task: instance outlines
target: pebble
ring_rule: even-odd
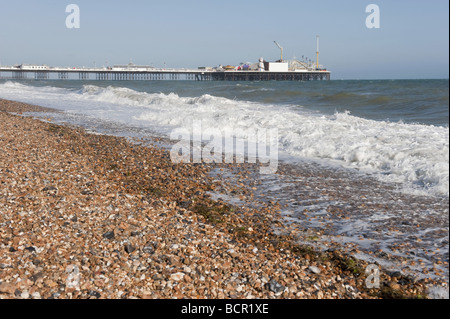
[[[389,282],[388,285],[391,289],[396,290],[400,290],[401,288],[401,287],[398,283],[394,282]]]
[[[7,283],[0,283],[0,293],[9,294],[14,294],[16,287],[15,289],[15,285]]]
[[[135,247],[130,244],[126,244],[124,248],[127,253],[129,254],[133,253],[136,249]]]
[[[276,281],[272,279],[268,284],[269,288],[269,290],[275,293],[280,293],[284,291],[285,289],[285,287]]]
[[[173,274],[170,276],[171,280],[176,281],[182,281],[185,276],[185,274],[180,272],[178,273]]]
[[[97,298],[97,299],[101,297],[101,294],[99,292],[91,290],[90,292],[89,290],[89,294],[88,292],[89,296],[91,296]]]
[[[115,236],[114,231],[109,231],[103,234],[103,238],[111,240],[112,238],[113,240]]]
[[[29,291],[23,291],[20,296],[22,299],[28,299],[30,296],[31,295],[27,292]]]
[[[309,270],[315,274],[320,274],[321,272],[321,271],[318,267],[314,266],[309,266]]]
[[[41,299],[41,296],[39,292],[35,292],[31,294],[31,297],[34,299]]]

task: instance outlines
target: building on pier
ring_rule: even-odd
[[[20,64],[22,65],[18,65],[14,67],[21,70],[27,70],[31,71],[40,70],[48,70],[49,68],[49,66],[45,65],[40,65],[24,64]]]
[[[135,71],[133,72],[151,71],[155,69],[153,66],[142,66],[136,65],[131,62],[127,65],[116,65],[112,67],[109,67],[108,70],[113,71]]]

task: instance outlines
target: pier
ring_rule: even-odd
[[[300,71],[274,72],[266,71],[236,71],[200,70],[178,69],[158,69],[136,70],[117,70],[105,68],[64,68],[42,67],[38,69],[34,66],[29,66],[24,68],[0,66],[0,79],[19,80],[66,80],[97,81],[151,81],[174,80],[199,81],[311,81],[330,80],[332,74],[328,71],[322,70],[312,71],[308,70]]]

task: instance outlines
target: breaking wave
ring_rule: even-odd
[[[203,129],[215,128],[232,130],[238,138],[247,138],[248,128],[261,129],[278,128],[280,152],[295,158],[319,159],[368,172],[383,180],[390,182],[401,183],[405,191],[428,195],[449,196],[449,127],[370,120],[355,116],[347,112],[337,112],[331,116],[300,108],[296,105],[279,105],[229,99],[206,94],[195,97],[182,97],[174,93],[167,94],[141,92],[128,88],[110,86],[105,88],[87,84],[80,89],[70,89],[28,86],[12,82],[0,83],[0,97],[69,111],[143,127],[149,127],[166,134],[176,128],[191,129],[193,121],[201,121]]]

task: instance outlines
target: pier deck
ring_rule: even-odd
[[[146,81],[169,80],[213,81],[301,81],[324,80],[330,80],[331,74],[329,71],[291,71],[287,72],[249,71],[207,71],[203,70],[165,69],[157,69],[145,71],[117,71],[105,69],[63,68],[51,68],[44,70],[25,70],[12,67],[0,67],[0,79],[25,80],[81,80],[85,81],[94,80],[109,80],[114,81],[139,80]]]

